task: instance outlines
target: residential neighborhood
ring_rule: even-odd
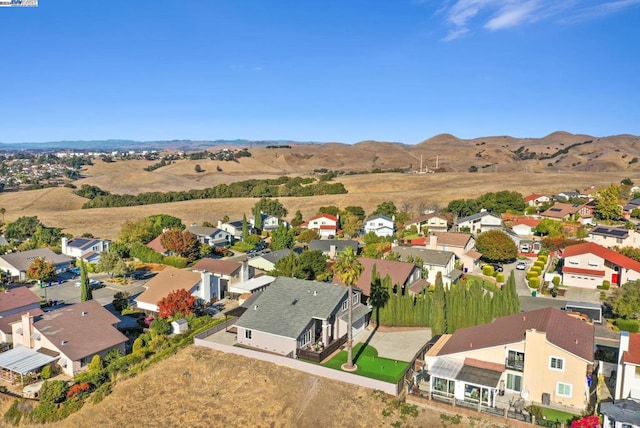
[[[3,289],[0,293],[0,379],[25,396],[36,397],[41,386],[53,376],[71,385],[90,375],[98,362],[135,355],[137,359],[160,352],[145,342],[147,334],[176,338],[190,334],[195,345],[267,360],[275,358],[285,366],[387,392],[411,402],[431,402],[527,420],[542,417],[546,408],[574,417],[599,411],[605,420],[622,421],[637,401],[636,344],[637,309],[629,309],[620,302],[640,296],[640,265],[635,226],[615,214],[622,212],[622,204],[614,206],[614,219],[603,219],[594,198],[576,207],[536,193],[528,202],[519,194],[519,213],[484,210],[466,216],[447,211],[410,216],[389,203],[380,204],[378,212],[361,218],[358,231],[346,233],[342,221],[352,215],[335,207],[292,225],[278,200],[261,200],[252,211],[261,215],[244,215],[244,220],[184,225],[180,219],[167,215],[153,215],[135,227],[146,228],[145,239],[128,245],[97,238],[60,235],[59,241],[35,249],[10,251],[0,255]],[[348,368],[371,365],[364,348],[376,351],[378,367],[401,362],[398,373],[366,375]],[[421,340],[406,339],[406,328],[426,333]],[[268,213],[259,208],[270,206],[280,212]],[[5,232],[15,244],[10,223]],[[594,310],[608,319],[594,318]]]

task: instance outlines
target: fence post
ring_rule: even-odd
[[[452,406],[455,407],[456,407],[456,400],[455,396],[453,397],[452,398]]]
[[[477,410],[480,414],[481,410],[481,403],[482,405],[481,401],[478,401],[478,406]]]
[[[536,417],[535,415],[531,415],[531,425],[536,425]]]
[[[504,417],[504,418],[508,419],[508,409],[506,408],[503,409]]]

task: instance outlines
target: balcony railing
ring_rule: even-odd
[[[506,369],[508,369],[523,372],[524,370],[524,359],[506,358],[505,361],[505,365]]]
[[[330,343],[320,351],[315,351],[311,349],[307,348],[303,349],[297,349],[297,354],[298,358],[314,362],[319,363],[330,355],[342,345],[347,341],[347,335],[344,336]]]

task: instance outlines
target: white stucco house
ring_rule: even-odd
[[[363,228],[365,234],[371,232],[375,233],[378,237],[387,237],[392,236],[395,232],[395,224],[394,219],[388,217],[383,215],[375,215],[366,219]]]

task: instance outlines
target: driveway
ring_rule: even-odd
[[[366,329],[354,337],[354,343],[364,343],[369,339],[368,344],[375,348],[378,352],[378,356],[381,357],[406,362],[410,362],[418,351],[432,338],[431,329],[404,329],[379,331]]]

